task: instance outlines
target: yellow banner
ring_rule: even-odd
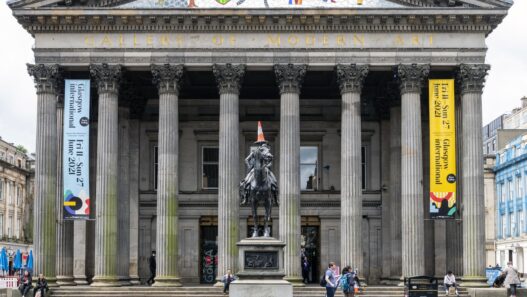
[[[454,79],[437,80],[429,80],[429,115],[430,137],[430,216],[432,219],[453,218],[457,210],[456,195],[456,182],[457,178],[456,167],[456,137],[455,106]]]

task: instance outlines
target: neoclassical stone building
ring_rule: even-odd
[[[328,261],[357,267],[369,283],[398,282],[401,276],[442,275],[449,268],[462,277],[466,285],[477,285],[484,281],[485,255],[481,97],[487,71],[485,38],[502,20],[513,3],[505,0],[405,0],[265,1],[182,0],[178,1],[136,0],[18,0],[8,2],[20,24],[35,38],[35,64],[28,67],[35,80],[38,99],[35,236],[35,269],[62,285],[91,282],[93,286],[136,284],[149,276],[147,260],[152,250],[157,250],[157,285],[212,283],[229,268],[238,267],[236,242],[249,234],[249,208],[239,207],[238,184],[246,172],[243,161],[256,138],[256,124],[259,119],[275,155],[273,169],[279,180],[281,205],[273,212],[272,235],[285,241],[285,279],[298,284],[301,280],[300,256],[305,254],[312,263],[311,279],[315,281]],[[456,220],[428,221],[428,78],[457,78],[458,176],[461,207]],[[63,79],[92,79],[90,152],[92,220],[74,222],[55,219],[62,203],[61,179],[56,166],[61,163]]]

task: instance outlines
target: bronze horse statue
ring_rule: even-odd
[[[246,158],[245,163],[250,171],[245,178],[240,184],[240,191],[241,205],[250,205],[252,208],[252,212],[254,227],[252,235],[253,238],[258,237],[258,230],[259,222],[257,212],[258,207],[262,202],[265,208],[264,225],[264,237],[269,237],[270,233],[269,222],[271,218],[272,206],[278,204],[278,188],[276,179],[270,168],[274,156],[270,152],[270,148],[265,140],[256,142],[259,146],[251,152],[251,154]]]

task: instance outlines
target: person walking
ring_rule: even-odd
[[[326,287],[326,297],[334,297],[338,284],[338,282],[336,278],[333,270],[335,266],[335,262],[331,262],[328,264],[328,268],[325,273]]]
[[[344,295],[346,297],[351,297],[355,296],[354,288],[355,286],[355,275],[353,271],[352,270],[351,266],[345,266],[342,272],[342,275],[339,281],[341,287]]]
[[[459,296],[458,289],[457,291],[457,286],[455,276],[452,271],[448,271],[444,278],[444,285],[447,297],[448,295],[449,297],[449,291],[452,286],[455,290],[456,297],[457,296]]]
[[[518,272],[516,268],[513,267],[512,262],[508,261],[506,269],[505,267],[502,273],[505,277],[504,285],[508,290],[508,296],[515,297],[516,297],[516,291],[517,287],[520,283],[520,280],[518,276]]]
[[[303,282],[306,284],[310,283],[309,282],[309,271],[310,265],[308,260],[307,257],[304,256],[302,262],[302,272]]]
[[[156,273],[156,260],[155,255],[156,257],[156,251],[152,251],[152,254],[150,258],[149,259],[149,267],[151,275],[147,282],[148,285],[152,285],[155,281]]]
[[[227,295],[229,290],[230,284],[230,283],[234,281],[235,280],[235,276],[232,274],[230,268],[224,276],[223,275],[222,282],[224,283],[224,287],[223,294]]]
[[[33,295],[35,297],[45,297],[45,293],[49,291],[49,289],[47,281],[43,275],[44,274],[39,274],[37,281],[36,286],[34,290]]]

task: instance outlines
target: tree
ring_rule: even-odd
[[[17,151],[23,153],[23,154],[27,154],[28,151],[27,150],[23,145],[17,145],[16,147]]]

